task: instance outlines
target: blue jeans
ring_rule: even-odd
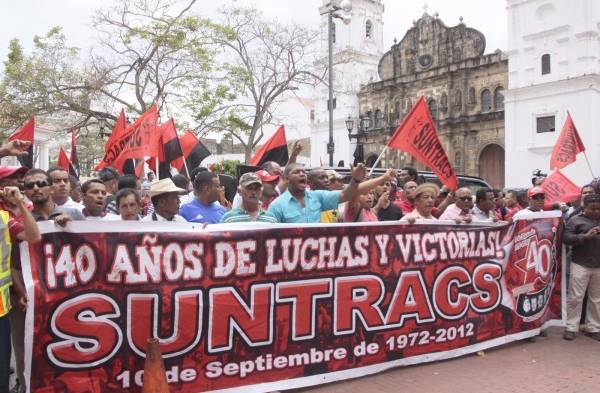
[[[10,321],[8,315],[0,317],[0,392],[9,392],[9,376],[11,353],[11,344]]]

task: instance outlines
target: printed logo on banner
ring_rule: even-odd
[[[539,239],[535,228],[529,227],[527,231],[519,233],[515,238],[514,252],[517,258],[514,264],[522,278],[521,285],[513,288],[512,292],[516,299],[515,312],[527,322],[534,321],[541,318],[546,309],[553,289],[558,267],[555,245],[548,238]],[[556,241],[556,235],[553,240]]]

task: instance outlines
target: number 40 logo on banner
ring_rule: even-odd
[[[527,321],[538,319],[542,314],[545,309],[552,290],[552,279],[556,271],[556,264],[552,256],[553,244],[547,239],[538,240],[537,235],[528,239],[527,248],[524,259],[518,260],[515,264],[517,268],[523,272],[523,281],[522,286],[514,289],[513,293],[517,298],[516,302],[517,306],[516,312]]]

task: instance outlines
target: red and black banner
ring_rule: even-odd
[[[261,225],[213,226],[201,232],[192,224],[150,223],[142,229],[137,223],[111,222],[110,232],[99,232],[95,223],[70,223],[67,231],[57,233],[53,223],[42,224],[42,243],[22,247],[23,268],[30,301],[26,338],[26,368],[31,392],[140,392],[147,338],[154,336],[159,339],[171,392],[265,392],[320,384],[371,374],[395,367],[460,356],[539,334],[541,328],[560,323],[562,312],[562,259],[559,216],[545,212],[536,219],[501,225],[389,224],[274,226]]]
[[[178,159],[173,162],[173,166],[181,173],[185,173],[187,168],[190,172],[194,169],[200,166],[202,161],[212,154],[201,141],[197,137],[193,132],[188,130],[178,138],[182,149],[185,160],[185,165],[183,159]]]
[[[151,158],[147,160],[148,165],[155,173],[158,172],[159,179],[170,178],[171,176],[170,170],[171,166],[171,162],[183,157],[183,153],[177,133],[174,120],[171,118],[166,122],[158,126],[158,132],[160,136],[158,142],[158,155],[159,169],[156,168],[156,158]]]
[[[276,132],[255,154],[251,159],[249,164],[255,166],[260,166],[266,162],[273,161],[282,166],[286,165],[289,159],[286,137],[285,132],[285,128],[282,124]]]
[[[27,155],[19,156],[17,158],[21,165],[28,168],[33,168],[33,158],[35,122],[34,116],[32,117],[16,131],[8,137],[8,141],[19,140],[29,142],[31,143]]]
[[[59,150],[59,154],[57,160],[57,167],[64,169],[69,175],[72,175],[78,177],[77,174],[76,170],[63,148],[61,147]]]

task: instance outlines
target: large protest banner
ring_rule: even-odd
[[[70,223],[67,231],[57,231],[52,223],[45,223],[42,243],[22,248],[23,267],[29,298],[26,338],[26,368],[31,392],[140,392],[146,340],[153,335],[159,339],[172,392],[263,392],[318,384],[371,374],[394,367],[454,357],[536,335],[544,325],[561,324],[563,288],[560,220],[554,213],[542,213],[538,219],[499,225],[399,224],[357,224],[290,226],[242,225],[234,227],[215,226],[208,231],[192,224],[148,223],[143,228],[135,223],[113,222],[108,227],[91,223]]]

